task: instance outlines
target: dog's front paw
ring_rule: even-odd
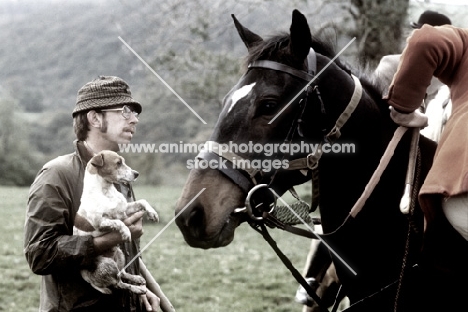
[[[147,212],[148,219],[154,222],[159,222],[159,217],[157,212],[153,209],[149,210]]]
[[[136,275],[135,274],[134,279],[132,282],[133,283],[136,285],[137,285],[141,286],[146,285],[146,281],[142,276]]]
[[[147,289],[145,285],[142,285],[138,286],[132,285],[131,289],[130,290],[136,294],[139,295],[143,295],[147,293]]]
[[[131,233],[128,227],[125,227],[121,229],[120,233],[122,237],[123,240],[127,242],[130,242],[131,240]]]
[[[130,204],[131,206],[131,210],[126,213],[131,214],[137,211],[139,211],[144,210],[147,214],[149,220],[154,222],[158,222],[159,218],[158,214],[150,204],[144,199],[141,199],[137,201]]]

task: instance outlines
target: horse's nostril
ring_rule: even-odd
[[[186,225],[189,231],[193,237],[197,237],[200,238],[202,234],[203,236],[202,230],[204,227],[204,213],[203,209],[199,207],[195,207],[190,213],[186,221]]]
[[[203,221],[203,212],[201,208],[195,207],[190,212],[186,221],[186,223],[185,225],[190,227],[191,226],[196,225]]]
[[[188,208],[188,210],[181,214],[176,220],[176,222],[183,233],[187,234],[194,238],[201,238],[204,234],[203,230],[204,228],[204,219],[205,215],[202,207],[194,206]]]

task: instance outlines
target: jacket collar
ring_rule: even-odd
[[[75,140],[74,143],[75,147],[75,151],[79,158],[82,164],[83,168],[86,168],[87,163],[90,161],[93,156],[93,154],[89,152],[89,151],[84,144],[84,142],[83,141]]]

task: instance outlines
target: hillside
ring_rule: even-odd
[[[337,47],[343,47],[349,40],[345,33],[353,24],[348,11],[349,1],[293,0],[256,0],[240,1],[236,0],[146,1],[77,0],[71,1],[49,0],[5,0],[0,2],[0,110],[0,161],[14,161],[14,166],[2,164],[0,168],[8,178],[27,172],[27,179],[20,179],[26,184],[32,179],[42,163],[48,159],[70,151],[73,138],[71,112],[75,104],[77,91],[81,86],[99,75],[118,75],[128,82],[135,97],[143,103],[144,109],[135,142],[151,143],[203,141],[208,137],[219,113],[221,100],[241,75],[240,68],[246,51],[232,23],[231,14],[235,13],[239,20],[253,30],[264,36],[289,29],[291,11],[296,7],[308,17],[312,30],[327,26],[335,27]],[[175,175],[186,176],[183,161],[193,155],[135,155],[133,162],[148,172],[146,182],[157,183]],[[208,124],[204,126],[151,72],[124,44],[119,37],[131,46]],[[465,7],[444,7],[450,14],[454,23],[462,26]],[[409,16],[417,16],[429,6],[413,2]],[[352,61],[355,51],[352,47],[344,57]],[[26,159],[17,156],[27,154]],[[5,183],[5,178],[0,180],[0,184]],[[166,172],[159,172],[162,166]]]
[[[78,88],[94,77],[104,73],[121,76],[134,83],[141,83],[144,76],[131,70],[135,65],[128,61],[122,61],[128,57],[117,37],[123,33],[119,25],[119,16],[123,15],[123,6],[111,6],[111,2],[73,2],[69,3],[20,1],[7,5],[3,2],[0,17],[0,38],[3,43],[0,49],[0,77],[1,85],[15,95],[28,90],[25,96],[43,100],[46,109],[58,109],[63,108],[70,110],[74,103]],[[128,22],[129,26],[135,25]]]
[[[129,82],[137,92],[143,92],[144,82],[148,77],[148,71],[144,66],[119,40],[119,36],[150,63],[158,59],[157,70],[162,72],[175,69],[170,63],[176,58],[187,57],[186,52],[187,47],[197,44],[198,52],[202,53],[206,49],[226,50],[226,44],[232,52],[233,41],[227,42],[226,30],[234,31],[229,14],[236,11],[234,2],[220,6],[220,1],[212,1],[210,5],[197,1],[183,5],[177,1],[168,1],[163,4],[158,1],[36,1],[21,0],[0,2],[0,39],[2,43],[0,50],[0,85],[16,97],[22,100],[20,104],[29,110],[40,110],[40,100],[47,111],[65,108],[69,111],[74,103],[77,90],[85,83],[101,74],[117,75]],[[181,68],[180,72],[168,74],[186,75],[188,68]],[[203,13],[207,18],[216,15],[216,21],[203,20]],[[236,43],[239,52],[243,46]]]

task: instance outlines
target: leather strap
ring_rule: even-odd
[[[241,172],[238,168],[234,168],[232,162],[225,162],[222,166],[220,165],[216,168],[237,185],[247,194],[254,185],[251,180],[241,173]],[[210,152],[201,151],[196,157],[198,159],[202,159],[207,161],[214,160],[218,161],[218,164],[220,164],[222,159],[217,154]]]
[[[351,116],[361,99],[362,95],[362,86],[359,80],[355,75],[351,75],[355,83],[355,87],[350,101],[345,109],[342,113],[338,118],[335,125],[325,137],[324,141],[331,143],[336,141],[341,135],[340,130],[345,124]],[[289,160],[289,170],[308,169],[316,169],[319,161],[323,153],[322,148],[324,142],[321,142],[319,147],[315,153],[307,155],[307,157],[293,160]]]
[[[279,248],[274,240],[268,232],[267,228],[263,224],[259,226],[253,224],[249,224],[253,227],[252,228],[262,235],[263,237],[269,244],[283,263],[288,269],[296,280],[306,291],[309,296],[316,302],[322,312],[329,311],[327,307],[324,304],[321,298],[315,293],[314,289],[310,286],[302,275],[293,265],[289,259]]]
[[[235,167],[248,173],[251,178],[254,178],[260,171],[250,165],[250,160],[243,158],[243,157],[223,148],[222,144],[214,141],[208,141],[204,144],[208,149],[209,152],[212,152],[229,161],[234,164]]]
[[[299,78],[308,82],[312,80],[315,77],[309,73],[294,68],[280,63],[268,60],[260,60],[258,61],[253,62],[247,66],[249,67],[247,68],[263,68],[284,72]]]
[[[309,82],[314,78],[317,71],[317,59],[316,54],[313,48],[310,48],[307,57],[307,72],[273,61],[267,60],[261,60],[255,61],[249,64],[247,68],[262,68],[274,70],[284,72]]]
[[[378,166],[371,177],[362,194],[350,211],[349,215],[355,218],[358,213],[360,212],[366,201],[372,193],[375,187],[378,183],[382,174],[386,168],[392,157],[396,148],[402,137],[408,129],[408,128],[401,126],[396,129],[396,130],[383,155],[381,158]]]
[[[355,75],[351,75],[355,83],[355,87],[351,98],[349,103],[346,108],[337,120],[333,129],[328,133],[326,137],[328,141],[333,142],[337,140],[341,135],[340,129],[341,129],[350,117],[354,111],[361,99],[362,95],[362,86],[359,79]]]

